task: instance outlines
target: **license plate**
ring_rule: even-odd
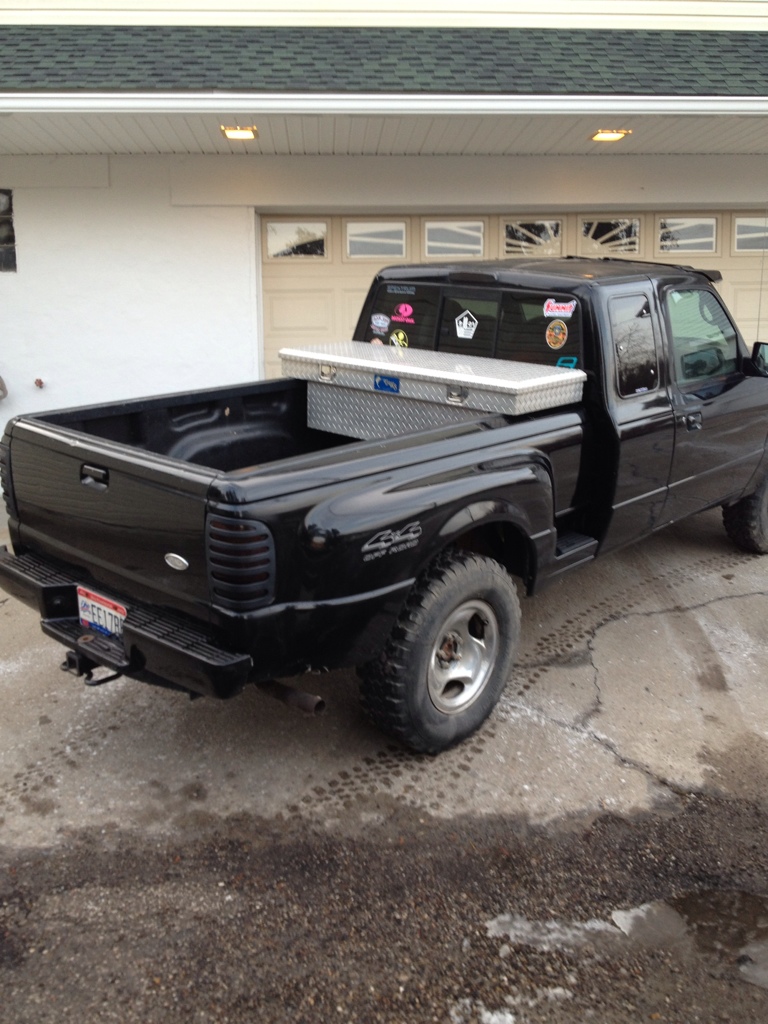
[[[104,596],[80,586],[76,589],[78,594],[79,618],[81,625],[107,636],[122,635],[124,621],[127,615],[127,608]]]

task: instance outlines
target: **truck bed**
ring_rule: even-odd
[[[39,414],[28,419],[132,448],[222,472],[230,472],[342,445],[350,439],[308,427],[306,385],[303,381],[282,379],[231,388],[225,388]]]
[[[285,379],[20,417],[10,423],[0,452],[13,485],[9,508],[14,549],[55,559],[109,590],[184,612],[210,622],[235,594],[233,608],[253,607],[282,595],[262,587],[254,570],[252,587],[238,565],[234,533],[253,527],[252,508],[266,501],[273,509],[276,530],[287,529],[286,547],[293,543],[305,503],[311,505],[318,488],[365,490],[367,479],[448,456],[472,460],[476,451],[494,446],[489,433],[516,447],[542,431],[544,415],[512,417],[462,405],[463,420],[444,419],[441,411],[455,412],[451,402],[426,401],[433,419],[408,434],[408,416],[396,415],[394,430],[382,419],[380,437],[361,437],[357,422],[312,425],[307,380]],[[567,508],[572,500],[579,460],[570,453],[581,437],[581,419],[576,413],[551,409],[545,444],[558,468],[560,508]],[[338,383],[316,385],[331,394],[342,410],[350,391]],[[376,399],[396,406],[403,396],[375,394]],[[181,573],[168,564],[168,556],[189,566]],[[333,353],[323,352],[318,365],[326,366]],[[211,555],[222,549],[221,565]],[[280,572],[273,578],[285,581],[291,578]],[[357,345],[368,353],[376,346]]]

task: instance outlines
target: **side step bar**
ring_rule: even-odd
[[[596,538],[574,532],[566,532],[558,536],[556,548],[555,575],[592,560],[596,554],[598,546],[598,542]]]

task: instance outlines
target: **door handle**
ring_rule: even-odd
[[[80,480],[83,485],[99,491],[103,491],[107,489],[109,484],[109,473],[108,469],[86,464],[82,464],[80,472]]]
[[[694,413],[690,413],[685,416],[685,420],[686,426],[689,431],[701,430],[703,426],[703,418],[701,412],[696,412]]]

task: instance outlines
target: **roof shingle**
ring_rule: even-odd
[[[5,26],[0,29],[0,92],[30,91],[85,92],[195,92],[204,91],[414,93],[552,95],[575,94],[727,96],[759,96],[768,94],[768,33],[725,32],[522,29],[479,30],[423,28],[356,28],[89,26]]]

